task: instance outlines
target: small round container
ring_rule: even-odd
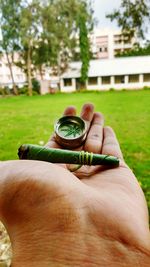
[[[56,142],[65,148],[69,149],[76,148],[82,145],[84,142],[86,138],[87,132],[87,126],[85,121],[79,117],[77,116],[63,116],[65,117],[61,117],[56,123],[54,127],[55,133]]]

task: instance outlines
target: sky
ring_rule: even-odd
[[[98,27],[101,28],[117,28],[117,23],[115,22],[111,22],[109,18],[108,20],[105,16],[106,14],[111,13],[114,9],[119,7],[121,3],[121,0],[93,0],[93,4],[94,14],[95,16],[98,20]]]

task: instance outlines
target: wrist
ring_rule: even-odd
[[[105,267],[109,266],[114,267],[122,267],[122,261],[125,267],[133,267],[137,263],[144,267],[149,266],[150,258],[150,253],[144,253],[137,249],[129,247],[128,245],[120,243],[119,241],[115,240],[104,239],[99,237],[95,234],[86,232],[86,234],[76,232],[72,233],[54,233],[49,236],[49,240],[44,237],[48,235],[41,230],[42,235],[36,240],[31,240],[30,237],[25,240],[21,241],[21,246],[19,250],[14,251],[13,263],[13,267],[27,267],[47,267],[51,266],[62,267],[71,267],[78,266],[83,267],[87,266],[94,267]]]
[[[12,229],[9,224],[10,234],[11,238],[13,247],[13,267],[20,267],[20,262],[22,267],[25,266],[47,267],[48,266],[70,266],[70,262],[80,261],[77,259],[77,255],[80,259],[80,254],[81,244],[83,243],[82,228],[84,229],[84,215],[79,214],[78,209],[74,207],[73,203],[69,204],[69,201],[63,203],[63,199],[58,199],[52,203],[51,202],[50,208],[44,209],[37,209],[35,213],[31,217],[32,219],[24,222],[17,227],[13,226]],[[82,252],[84,249],[82,246]]]

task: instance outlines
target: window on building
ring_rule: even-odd
[[[122,42],[121,38],[120,40],[116,40],[114,41],[116,45],[117,44],[121,44]]]
[[[0,67],[2,67],[2,63],[0,63]]]
[[[89,77],[88,81],[88,85],[97,85],[98,83],[98,77]]]
[[[146,74],[144,74],[143,77],[144,82],[150,82],[150,73]]]
[[[99,52],[107,52],[108,50],[108,48],[104,46],[99,48]]]
[[[70,86],[72,86],[72,79],[71,78],[68,78],[64,79],[64,85],[65,87]]]
[[[115,83],[117,84],[121,84],[125,83],[125,76],[121,75],[117,75],[119,76],[115,76]]]
[[[9,75],[7,75],[7,79],[10,80],[11,80],[11,76]]]
[[[125,40],[124,39],[124,44],[130,44],[130,43],[129,39]]]
[[[109,76],[106,76],[102,77],[102,83],[103,85],[108,84],[110,84],[111,81],[110,80],[111,77]]]
[[[139,81],[139,75],[129,75],[129,83],[138,83]]]

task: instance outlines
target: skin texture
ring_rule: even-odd
[[[107,169],[101,166],[94,167],[85,166],[72,174],[69,170],[73,166],[60,165],[37,161],[16,161],[0,162],[0,218],[4,224],[8,231],[12,242],[13,252],[12,267],[19,267],[29,266],[36,267],[48,267],[53,266],[64,267],[68,266],[99,267],[150,267],[150,235],[148,221],[148,212],[144,195],[135,176],[125,163],[116,137],[114,131],[109,127],[104,127],[104,120],[102,114],[94,112],[94,108],[92,104],[85,104],[82,109],[81,117],[88,122],[89,128],[88,135],[84,146],[78,149],[96,153],[108,154],[119,157],[120,161],[120,167],[112,169]],[[56,144],[54,134],[47,143],[46,147],[61,148]],[[65,110],[64,115],[75,115],[77,110],[73,107],[69,107]]]

